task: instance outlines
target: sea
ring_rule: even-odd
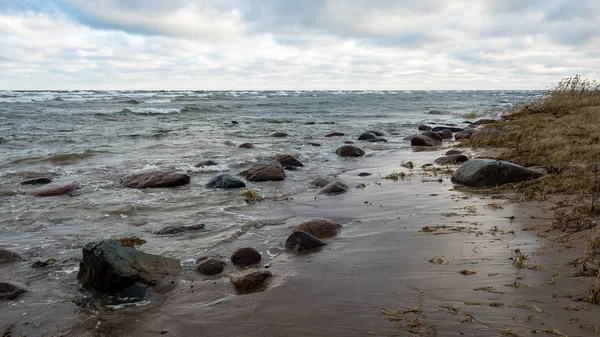
[[[244,235],[251,235],[253,228],[267,224],[274,229],[288,217],[293,216],[282,204],[316,196],[318,191],[309,183],[316,178],[335,176],[349,169],[360,169],[379,159],[397,157],[411,152],[410,142],[403,139],[416,132],[420,123],[464,125],[480,116],[498,117],[502,112],[543,95],[538,91],[300,91],[0,91],[0,246],[22,255],[28,262],[0,268],[0,281],[19,281],[42,291],[4,305],[4,310],[13,307],[30,315],[54,304],[71,302],[76,295],[85,294],[76,281],[82,246],[93,240],[137,236],[147,241],[142,250],[179,259],[192,279],[194,260],[198,255]],[[227,173],[235,175],[256,163],[271,161],[278,154],[293,154],[306,165],[294,171],[287,171],[284,182],[248,182],[246,186],[264,197],[264,202],[248,203],[242,195],[245,190],[212,190],[204,186],[216,174]],[[157,169],[175,170],[192,176],[190,185],[174,188],[138,190],[121,187],[119,180],[130,174]],[[49,177],[55,182],[77,182],[80,188],[71,196],[35,197],[25,194],[35,186],[20,186],[20,181],[36,177]],[[367,152],[364,158],[340,158],[334,151],[346,141],[352,141]],[[205,223],[205,230],[171,235],[156,235],[155,231],[168,226],[191,225]],[[382,131],[387,142],[365,142],[356,140],[366,130]],[[47,268],[31,268],[32,262],[50,260],[56,261]],[[197,167],[198,161],[215,160],[218,165]],[[345,133],[343,137],[324,137],[331,132]],[[253,143],[253,148],[238,148],[241,143]],[[271,137],[274,132],[286,133],[287,137]],[[440,110],[442,114],[430,114],[430,110]]]

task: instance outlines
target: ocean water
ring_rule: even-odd
[[[0,247],[13,250],[31,261],[55,258],[59,263],[48,269],[31,269],[29,263],[0,269],[2,278],[47,288],[43,296],[32,296],[22,305],[30,306],[70,300],[80,290],[75,279],[82,246],[91,240],[115,237],[138,236],[148,241],[143,250],[180,259],[184,265],[191,265],[197,255],[224,242],[230,242],[255,226],[262,226],[267,218],[286,218],[285,211],[275,211],[278,199],[310,197],[318,192],[309,185],[313,178],[339,174],[350,167],[361,167],[372,159],[389,157],[410,149],[410,144],[401,138],[416,132],[417,125],[424,123],[448,123],[463,125],[465,113],[476,112],[496,116],[503,110],[539,96],[537,91],[147,91],[102,91],[34,92],[0,91]],[[258,191],[267,201],[254,205],[247,204],[241,194],[243,190],[210,190],[203,186],[218,173],[236,174],[255,163],[270,160],[278,153],[289,153],[297,156],[306,166],[296,171],[289,171],[284,182],[248,183],[248,187]],[[187,173],[192,177],[191,184],[179,188],[139,190],[122,188],[117,181],[129,174],[153,169],[172,169]],[[39,176],[51,177],[55,182],[77,181],[81,188],[72,196],[39,198],[23,194],[32,187],[19,185],[20,180]],[[368,153],[366,158],[344,159],[336,156],[334,150],[346,140],[353,140]],[[201,222],[207,226],[202,232],[158,237],[154,232],[166,226],[196,224]],[[355,141],[366,129],[383,131],[388,142],[374,143]],[[205,158],[217,161],[217,166],[199,168],[194,165]],[[345,137],[325,138],[326,134],[334,131],[346,133]],[[240,149],[237,145],[248,142],[255,145],[253,149]],[[269,136],[275,132],[285,132],[289,137],[277,138]],[[444,111],[442,115],[427,114],[432,109]],[[323,146],[311,146],[310,141]]]

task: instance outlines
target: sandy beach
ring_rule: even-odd
[[[434,174],[419,169],[446,151],[440,148],[436,151],[404,153],[377,163],[363,158],[364,167],[349,170],[338,177],[350,186],[366,185],[347,194],[274,203],[274,214],[286,214],[284,230],[268,225],[252,229],[240,235],[239,239],[219,247],[213,251],[227,257],[235,248],[249,246],[257,248],[263,255],[262,265],[275,275],[263,291],[244,295],[237,295],[227,276],[237,270],[229,264],[222,275],[175,282],[158,288],[152,293],[150,305],[112,311],[103,309],[97,315],[81,314],[83,323],[65,331],[71,336],[313,336],[408,336],[412,335],[469,336],[531,335],[594,336],[600,309],[583,301],[590,281],[585,277],[573,277],[580,270],[569,263],[582,256],[585,245],[561,240],[561,234],[546,230],[553,216],[552,203],[527,202],[517,203],[507,200],[511,196],[453,186],[446,171]],[[283,244],[294,225],[317,216],[341,222],[344,227],[338,236],[325,240],[329,244],[319,252],[297,255],[285,252]],[[403,180],[393,181],[382,177],[394,171],[410,174]],[[415,169],[411,170],[399,166],[407,160],[414,161]],[[368,177],[358,177],[359,172],[374,173]]]

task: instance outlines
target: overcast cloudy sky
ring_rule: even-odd
[[[541,89],[563,77],[577,74],[598,79],[600,70],[600,0],[313,0],[0,0],[0,89],[517,89]]]

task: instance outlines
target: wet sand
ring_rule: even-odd
[[[273,203],[274,212],[284,225],[272,221],[241,234],[238,239],[215,248],[215,252],[227,257],[238,247],[254,246],[263,254],[263,262],[275,276],[264,291],[238,296],[227,277],[237,269],[229,263],[223,275],[212,277],[197,276],[156,288],[147,306],[82,314],[76,327],[63,331],[72,336],[182,336],[402,336],[421,335],[456,336],[546,335],[593,336],[600,317],[600,307],[576,299],[585,299],[590,279],[572,276],[579,270],[568,263],[585,255],[585,241],[563,242],[558,238],[562,233],[545,232],[552,217],[551,203],[511,203],[503,196],[456,188],[450,183],[448,174],[426,175],[419,167],[444,152],[440,151],[407,153],[379,162],[363,158],[365,168],[348,170],[339,178],[353,188],[361,182],[367,186],[339,196],[323,196]],[[344,226],[338,236],[325,240],[328,244],[322,251],[296,256],[284,251],[283,245],[293,226],[313,217],[324,217],[341,222]],[[405,180],[393,181],[381,177],[394,171],[415,172]],[[515,248],[528,256],[521,267],[514,265]],[[405,160],[413,160],[417,169],[409,170],[399,166]],[[433,231],[422,231],[424,226],[449,226]],[[433,257],[442,257],[442,264],[427,262]],[[357,177],[360,172],[374,173],[369,177]]]

